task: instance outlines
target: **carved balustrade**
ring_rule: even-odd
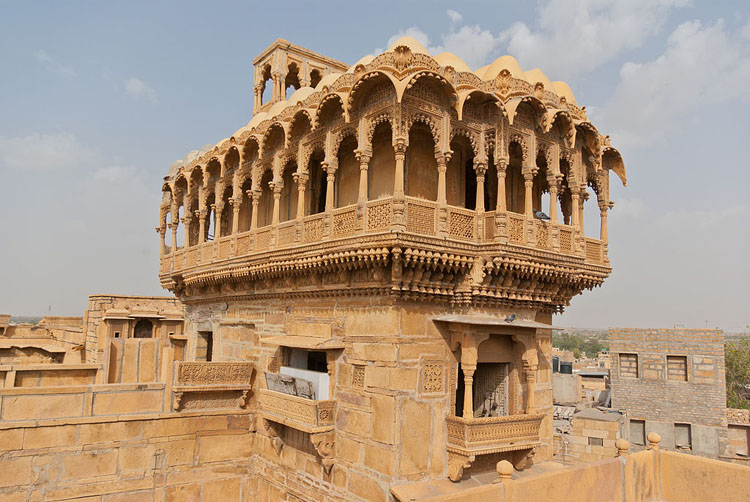
[[[448,437],[448,451],[468,456],[527,449],[529,449],[539,445],[539,433],[544,414],[522,414],[516,415],[493,417],[467,418],[450,416],[446,418]]]
[[[174,398],[174,411],[204,409],[229,408],[244,408],[247,402],[248,394],[252,390],[254,366],[251,362],[197,362],[175,361],[173,369],[173,383],[172,390]]]
[[[538,220],[519,213],[491,211],[482,213],[455,206],[440,206],[437,202],[406,196],[405,201],[405,233],[468,243],[483,244],[502,243],[580,257],[587,263],[607,266],[606,248],[599,239],[582,238],[574,226]],[[195,245],[162,255],[161,275],[179,274],[186,269],[269,251],[345,239],[355,235],[378,234],[390,234],[395,230],[394,203],[392,196],[367,202],[359,209],[356,204],[313,215],[223,237],[213,241]]]
[[[267,389],[260,389],[260,406],[263,416],[267,420],[278,423],[309,433],[317,433],[332,430],[335,423],[336,402],[332,400],[312,400]]]

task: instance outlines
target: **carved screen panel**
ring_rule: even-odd
[[[474,417],[501,416],[507,415],[508,375],[508,363],[478,363],[474,376],[473,398],[474,408]]]

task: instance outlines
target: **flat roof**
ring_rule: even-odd
[[[512,321],[507,321],[505,316],[492,316],[460,315],[448,314],[432,317],[433,321],[485,326],[494,326],[517,327],[533,329],[542,329],[561,330],[564,328],[557,328],[552,325],[535,321],[520,319],[516,319]]]

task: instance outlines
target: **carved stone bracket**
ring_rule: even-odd
[[[317,452],[321,458],[321,463],[327,475],[330,474],[331,469],[335,462],[335,431],[329,431],[327,432],[310,434],[311,441]]]
[[[449,452],[448,475],[450,480],[454,482],[459,482],[462,478],[465,470],[470,468],[475,459],[475,455],[467,456]]]
[[[271,438],[274,449],[277,455],[279,455],[284,445],[283,441],[276,430],[271,422],[267,420],[264,420],[263,423],[265,430]]]

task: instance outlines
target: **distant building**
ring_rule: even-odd
[[[625,436],[636,449],[645,447],[648,433],[657,432],[663,439],[661,447],[715,458],[725,451],[727,444],[726,400],[723,332],[715,330],[658,329],[612,329],[610,335],[612,408],[621,410],[627,415],[628,423]]]

